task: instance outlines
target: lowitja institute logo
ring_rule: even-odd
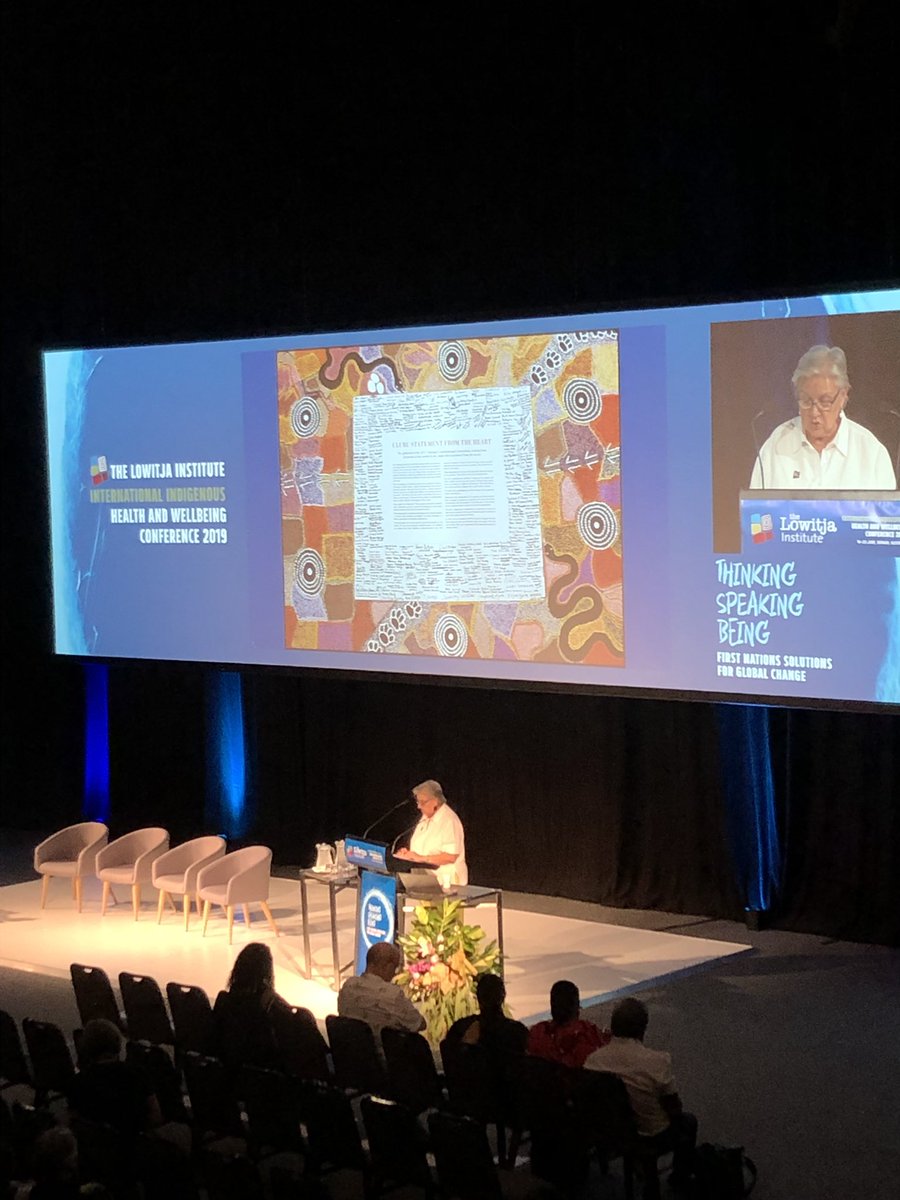
[[[750,527],[751,539],[753,543],[763,543],[774,539],[774,532],[772,515],[768,513],[759,514],[755,513],[750,515]]]
[[[100,455],[91,458],[90,469],[91,481],[93,486],[97,486],[107,482],[109,478],[108,462],[106,455]]]

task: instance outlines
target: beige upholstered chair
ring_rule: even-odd
[[[278,931],[268,903],[272,852],[268,847],[254,846],[232,852],[201,870],[198,881],[198,895],[204,901],[203,918],[203,934],[205,935],[211,905],[216,904],[225,908],[228,924],[228,938],[231,945],[235,906],[241,904],[245,921],[249,928],[249,903],[259,902],[271,928],[277,937]]]
[[[160,827],[151,827],[134,831],[110,843],[98,853],[96,864],[96,875],[102,882],[101,914],[105,914],[108,898],[113,884],[130,885],[132,894],[132,902],[135,921],[139,916],[142,886],[151,883],[153,862],[167,850],[169,845],[169,833]]]
[[[107,844],[109,832],[106,825],[98,822],[83,822],[62,829],[41,842],[34,850],[34,869],[43,876],[40,907],[44,909],[51,877],[66,877],[72,880],[73,893],[78,912],[82,912],[82,883],[85,876],[94,877],[97,854]]]
[[[201,869],[224,856],[226,849],[225,840],[218,836],[207,836],[193,839],[167,851],[152,863],[152,883],[159,891],[157,922],[161,921],[166,900],[173,895],[181,895],[183,899],[184,930],[188,931],[192,901],[197,891],[197,879]],[[199,912],[199,896],[197,902]]]

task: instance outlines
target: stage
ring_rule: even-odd
[[[98,881],[85,880],[83,913],[77,914],[67,880],[53,880],[45,910],[40,911],[40,880],[0,887],[0,922],[3,926],[0,965],[37,974],[68,979],[70,962],[102,967],[115,983],[119,971],[150,975],[163,987],[170,981],[202,986],[213,999],[226,982],[233,960],[248,941],[259,940],[271,946],[276,966],[276,990],[291,1003],[308,1007],[319,1019],[336,1010],[336,994],[331,985],[331,947],[326,888],[310,888],[311,979],[305,979],[298,880],[273,876],[269,902],[280,933],[276,939],[258,906],[251,906],[251,928],[236,918],[232,946],[228,945],[225,917],[218,909],[211,914],[206,937],[201,936],[201,920],[194,914],[189,932],[184,933],[181,912],[168,909],[157,926],[157,892],[147,888],[139,920],[134,920],[127,888],[119,889],[119,904],[100,917]],[[530,1024],[547,1015],[549,986],[564,977],[579,985],[584,1006],[610,1000],[701,970],[720,960],[748,953],[748,945],[525,911],[508,895],[504,902],[505,977],[513,1016]],[[349,961],[353,952],[355,893],[346,892],[337,900],[342,960]],[[483,924],[489,938],[496,935],[494,907],[488,904],[470,911],[470,922]]]

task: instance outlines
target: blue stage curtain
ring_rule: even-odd
[[[85,697],[84,783],[82,812],[85,819],[108,823],[110,811],[110,764],[108,708],[108,668],[106,664],[94,662],[82,663]]]
[[[781,848],[773,779],[768,708],[764,706],[719,704],[717,712],[727,831],[735,866],[736,878],[748,914],[766,912],[774,906],[779,891],[781,876]]]
[[[208,743],[205,817],[208,830],[220,833],[230,841],[241,839],[252,825],[252,816],[248,802],[248,769],[244,720],[242,677],[238,672],[212,671],[207,677],[207,739]]]

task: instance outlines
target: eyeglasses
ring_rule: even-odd
[[[798,405],[801,410],[809,410],[814,407],[823,413],[831,410],[841,393],[842,389],[832,396],[825,396],[815,399],[802,395],[798,397]]]

